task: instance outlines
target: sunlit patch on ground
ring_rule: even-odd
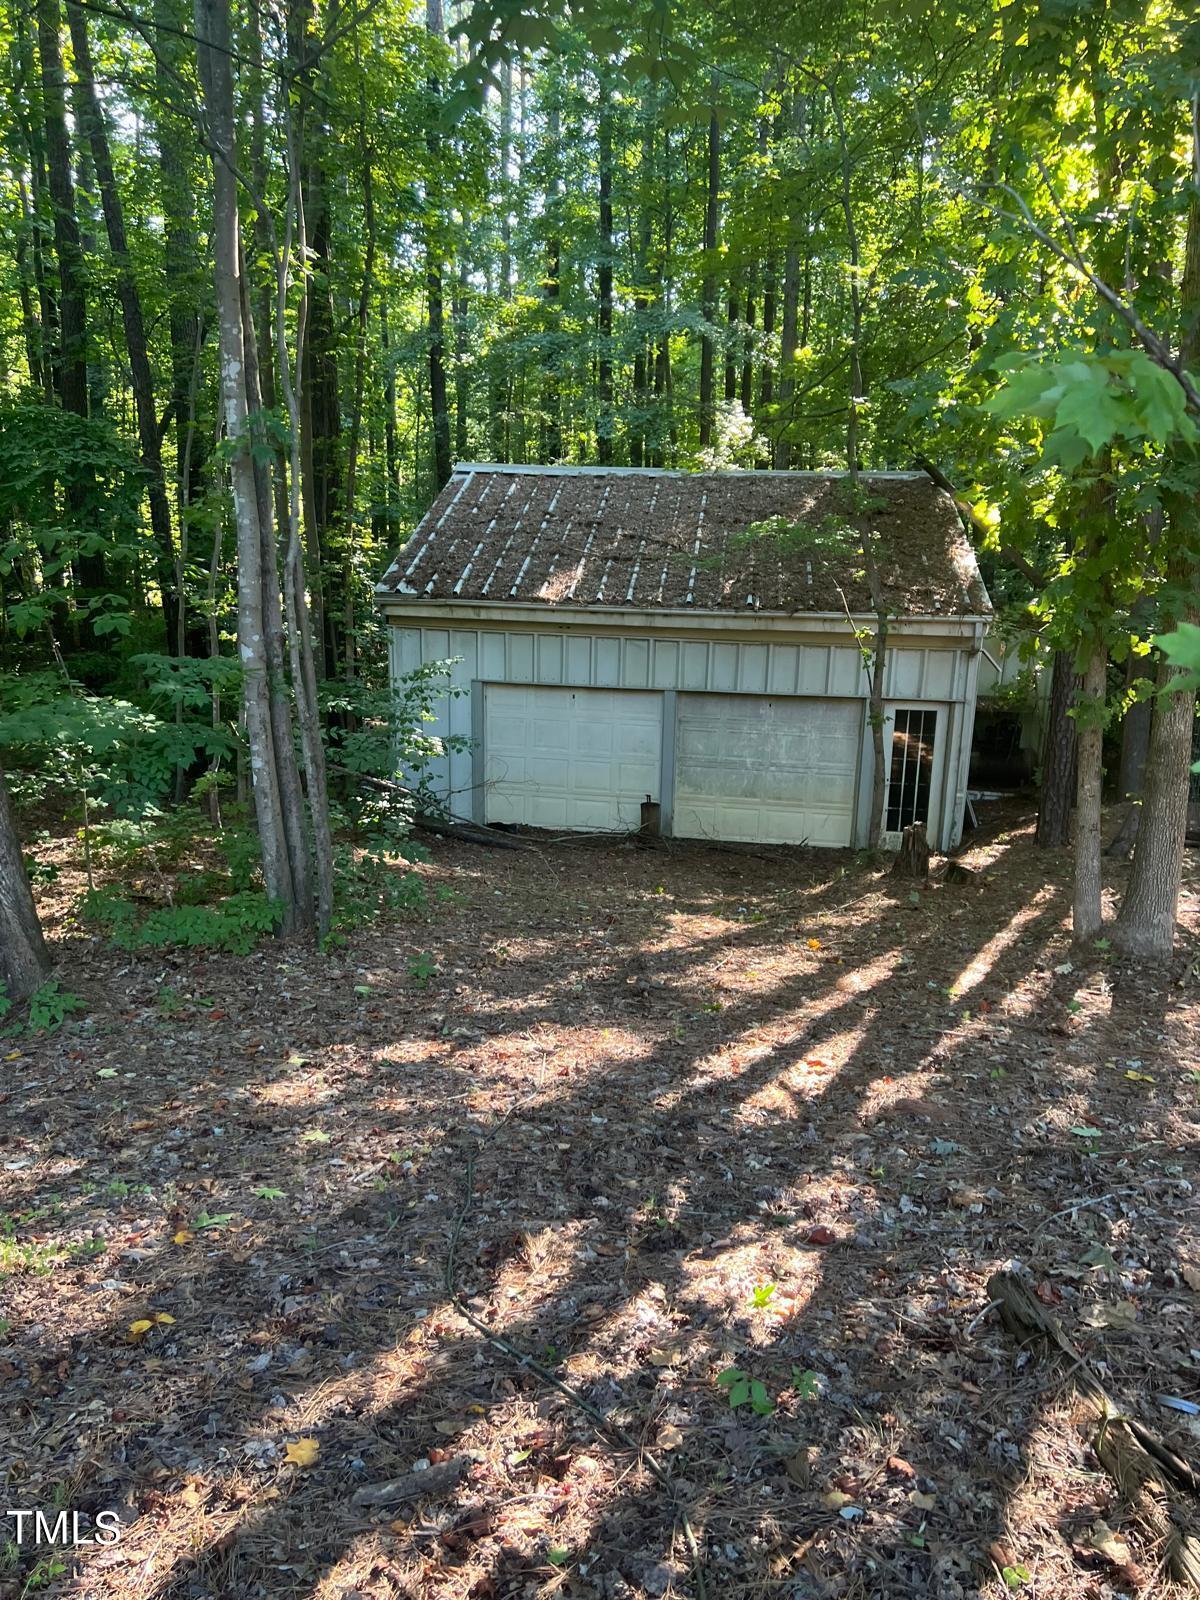
[[[1020,1357],[987,1309],[989,1273],[1012,1260],[1129,1407],[1189,1451],[1188,1420],[1157,1405],[1155,1394],[1194,1395],[1200,1031],[1193,981],[1123,972],[1107,952],[1069,949],[1060,857],[1037,855],[1024,826],[970,854],[984,881],[914,887],[842,854],[543,844],[532,855],[437,845],[423,874],[458,898],[329,958],[271,947],[247,958],[116,956],[79,941],[63,952],[90,1011],[52,1038],[23,1042],[1,1078],[0,1471],[13,1501],[119,1508],[125,1531],[113,1550],[86,1549],[46,1593],[96,1600],[594,1597],[598,1600],[698,1599],[697,1557],[710,1598],[1007,1594],[997,1551],[1054,1600],[1110,1589],[1120,1576],[1085,1548],[1088,1527],[1123,1515],[1060,1375]],[[0,1586],[26,1583],[33,1558],[7,1553]],[[401,1485],[390,1504],[355,1499],[385,1481]]]

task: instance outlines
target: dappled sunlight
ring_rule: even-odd
[[[1015,912],[1004,928],[986,942],[951,982],[950,991],[956,999],[965,998],[981,983],[990,977],[999,957],[1014,946],[1031,924],[1041,918],[1044,912],[1055,900],[1056,892],[1052,886],[1046,886],[1034,895],[1028,905]]]
[[[197,1586],[242,1593],[277,1580],[322,1600],[359,1586],[412,1583],[463,1600],[476,1583],[548,1597],[612,1571],[691,1592],[686,1548],[664,1487],[538,1373],[550,1372],[660,1455],[686,1485],[716,1594],[846,1571],[865,1529],[830,1516],[822,1497],[848,1493],[887,1556],[954,1501],[956,1537],[980,1561],[999,1523],[1019,1428],[979,1406],[1009,1363],[992,1331],[974,1331],[997,1260],[1015,1253],[1051,1283],[1096,1244],[1133,1263],[1196,1248],[1157,1105],[1184,1082],[1154,1038],[1162,1016],[1133,1017],[1116,1043],[1107,963],[1069,960],[1044,882],[928,891],[917,904],[869,869],[792,905],[817,868],[731,862],[698,849],[670,860],[603,850],[572,856],[572,898],[589,906],[581,946],[493,929],[480,962],[480,908],[469,900],[420,936],[434,970],[409,975],[410,929],[344,960],[345,979],[322,988],[318,959],[253,966],[245,996],[209,962],[202,982],[230,990],[228,1022],[204,1014],[191,1023],[199,1072],[98,1081],[109,1137],[64,1164],[34,1131],[3,1178],[32,1206],[53,1169],[66,1209],[47,1229],[55,1245],[114,1215],[108,1261],[53,1268],[43,1291],[91,1359],[67,1375],[72,1405],[130,1406],[120,1461],[78,1470],[131,1474],[141,1487],[128,1564],[100,1569],[131,1600],[187,1600]],[[562,919],[562,874],[489,858],[488,873],[462,882],[488,912],[499,876],[531,926]],[[375,1511],[350,1506],[357,1488],[462,1459],[456,1486]],[[528,1360],[513,1358],[462,1317],[444,1290],[448,1243],[458,1216],[457,1283],[474,1318]],[[763,1384],[766,1413],[732,1407],[718,1375],[733,1365]],[[83,1202],[117,1175],[149,1175],[147,1195]],[[27,1113],[49,1127],[62,1114],[45,1067]],[[321,1447],[310,1467],[281,1466],[281,1446],[311,1436]],[[127,1323],[160,1308],[178,1320],[130,1345]],[[1070,1282],[1090,1307],[1106,1280],[1084,1264]],[[691,917],[679,909],[697,876],[714,883]],[[168,1191],[146,1143],[178,1159]],[[127,1286],[106,1295],[78,1291],[103,1277]],[[294,998],[308,983],[315,1001],[298,1022]],[[1186,1338],[1186,1318],[1162,1315],[1159,1325]]]

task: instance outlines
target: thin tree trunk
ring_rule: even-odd
[[[792,424],[791,411],[795,385],[791,372],[798,343],[798,314],[800,279],[799,253],[795,239],[790,237],[785,256],[782,292],[782,321],[780,351],[780,375],[778,389],[779,416],[775,428],[774,465],[778,469],[787,469],[791,464],[791,441],[789,436]],[[852,285],[857,291],[857,280],[852,278]]]
[[[562,186],[559,163],[561,135],[561,107],[558,84],[553,84],[550,91],[553,97],[548,109],[548,140],[554,164],[546,198],[547,239],[545,293],[549,347],[544,363],[544,405],[543,456],[550,464],[559,461],[563,454],[559,368],[560,355],[557,336],[560,328],[561,270],[562,244],[560,231]]]
[[[275,765],[299,927],[312,927],[314,906],[312,867],[296,751],[292,694],[287,679],[287,647],[284,636],[284,607],[280,578],[280,544],[287,545],[291,517],[288,478],[280,452],[260,450],[254,456],[254,481],[260,528],[260,574],[268,683],[268,706]],[[250,417],[258,417],[264,410],[258,337],[244,255],[238,256],[245,362],[245,389]],[[274,343],[274,313],[267,334]],[[271,250],[278,266],[278,252],[272,237]]]
[[[1077,770],[1077,724],[1070,714],[1079,693],[1079,680],[1070,651],[1060,650],[1053,657],[1050,693],[1040,761],[1040,783],[1036,843],[1041,848],[1062,848],[1070,842],[1070,829]]]
[[[221,395],[230,454],[229,466],[238,549],[238,640],[253,791],[267,894],[282,906],[285,930],[294,931],[302,922],[283,810],[270,707],[270,674],[264,610],[262,499],[251,448],[241,273],[234,120],[228,0],[194,0],[198,64],[206,106],[209,135],[214,148],[212,240],[220,354]]]
[[[432,435],[434,491],[439,492],[451,476],[450,425],[445,360],[444,264],[438,235],[441,225],[442,187],[437,169],[440,159],[440,138],[431,115],[426,140],[432,170],[425,197],[429,215],[425,227],[425,279],[427,304],[428,357]],[[443,0],[425,0],[426,33],[440,44],[444,37]],[[439,107],[441,96],[440,76],[432,74],[427,82],[432,107]]]
[[[745,332],[742,349],[742,361],[740,373],[740,396],[742,409],[747,417],[753,416],[753,344],[754,310],[753,287],[747,289],[745,303]]]
[[[289,659],[305,773],[316,882],[316,932],[321,940],[330,932],[333,912],[333,858],[324,749],[321,736],[314,634],[307,597],[311,583],[305,572],[301,511],[300,396],[296,390],[304,374],[309,310],[308,242],[302,177],[304,108],[302,99],[288,114],[289,194],[285,245],[278,256],[275,320],[276,361],[289,419],[291,440],[289,512],[285,564]],[[287,329],[288,295],[293,249],[303,285],[296,317],[296,354],[294,376],[289,355]],[[307,34],[301,34],[301,45],[307,51]]]
[[[1122,723],[1118,792],[1126,807],[1118,831],[1107,848],[1107,855],[1127,860],[1132,853],[1137,836],[1141,817],[1145,769],[1149,748],[1154,707],[1148,698],[1132,700],[1128,705]],[[1127,659],[1126,692],[1130,692],[1137,680],[1143,676],[1138,658],[1131,654]]]
[[[345,496],[343,510],[343,676],[348,683],[356,677],[357,639],[355,599],[355,544],[357,487],[366,383],[368,318],[373,289],[377,245],[371,153],[366,128],[366,109],[364,105],[360,110],[360,151],[364,208],[365,247],[362,278],[357,310],[353,392],[346,460]]]
[[[0,992],[12,1003],[21,1004],[47,979],[50,963],[29,885],[3,771],[0,766]]]
[[[739,301],[736,288],[731,285],[727,300],[726,337],[724,364],[723,398],[728,405],[738,398]]]
[[[613,147],[611,101],[607,80],[601,79],[601,105],[598,130],[600,251],[598,265],[598,412],[597,435],[598,460],[602,464],[611,464],[613,452],[613,212],[612,197],[613,175]]]
[[[699,444],[704,449],[712,444],[715,416],[714,388],[715,344],[714,330],[717,312],[717,281],[715,265],[719,218],[720,166],[720,126],[715,102],[710,113],[707,138],[706,197],[704,236],[705,266],[702,284],[702,316],[705,324],[701,344],[699,412]],[[714,73],[711,89],[715,101],[716,78]]]
[[[183,596],[178,586],[179,568],[162,461],[153,374],[151,370],[141,300],[128,248],[123,207],[112,163],[107,128],[95,91],[93,66],[85,15],[73,0],[67,6],[82,122],[90,143],[111,256],[115,267],[135,406],[141,460],[146,473],[150,524],[155,543],[168,653],[176,649],[181,633]]]
[[[181,555],[186,542],[186,512],[203,491],[208,440],[197,419],[198,368],[205,332],[205,319],[195,284],[199,276],[196,234],[195,189],[188,159],[196,136],[174,111],[172,63],[180,47],[171,30],[172,13],[167,0],[156,0],[156,133],[159,155],[159,184],[163,223],[163,270],[168,293],[171,360],[171,410],[174,420],[178,479],[177,500],[180,527],[179,544]]]
[[[1092,645],[1077,704],[1077,771],[1073,906],[1073,931],[1077,942],[1088,942],[1099,936],[1103,923],[1102,900],[1102,778],[1103,715],[1106,693],[1107,649],[1102,642]]]
[[[72,173],[70,138],[66,121],[65,80],[60,41],[61,17],[58,0],[38,0],[37,11],[46,161],[55,246],[59,272],[59,343],[56,376],[62,408],[84,418],[88,415],[88,399],[84,263]]]
[[[65,80],[60,41],[61,15],[58,0],[37,0],[37,15],[46,160],[58,270],[58,347],[55,355],[58,396],[63,409],[85,419],[89,412],[85,270],[71,166],[71,147],[66,117]],[[95,597],[106,589],[105,561],[101,552],[80,553],[76,563],[79,583],[84,596]],[[75,467],[63,477],[69,506],[78,524],[87,525],[90,479],[85,470]]]

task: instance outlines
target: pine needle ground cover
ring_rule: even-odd
[[[1096,1454],[1095,1420],[1062,1361],[1018,1347],[989,1305],[988,1278],[1013,1265],[1116,1398],[1184,1458],[1194,1451],[1200,1264],[1194,1190],[1200,1171],[1200,1009],[1189,957],[1198,903],[1186,892],[1184,953],[1156,979],[1125,972],[1106,948],[1070,953],[1066,881],[1019,820],[965,858],[981,875],[966,885],[912,886],[846,854],[546,844],[526,853],[437,843],[426,866],[430,911],[374,927],[328,957],[270,941],[250,956],[114,949],[61,919],[75,869],[65,857],[40,909],[85,1007],[50,1036],[6,1038],[0,1060],[0,1474],[7,1505],[119,1512],[122,1538],[60,1555],[22,1545],[0,1553],[0,1592],[115,1600],[276,1597],[757,1597],[1171,1593],[1160,1548]]]

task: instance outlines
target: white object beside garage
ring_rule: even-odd
[[[873,763],[863,656],[839,598],[847,599],[856,630],[873,625],[853,572],[828,573],[814,562],[772,563],[737,531],[774,514],[825,525],[842,479],[838,474],[776,473],[686,474],[654,470],[463,466],[456,473],[376,591],[391,628],[391,668],[396,679],[432,662],[448,662],[449,686],[435,729],[448,743],[426,778],[446,813],[474,821],[567,831],[623,831],[638,828],[644,800],[657,803],[663,832],[688,838],[845,847],[867,839]],[[936,848],[951,848],[961,833],[979,659],[991,609],[951,500],[921,474],[881,474],[861,480],[879,507],[880,540],[893,556],[888,574],[891,639],[885,671],[885,841],[894,844],[909,821],[924,821]]]

